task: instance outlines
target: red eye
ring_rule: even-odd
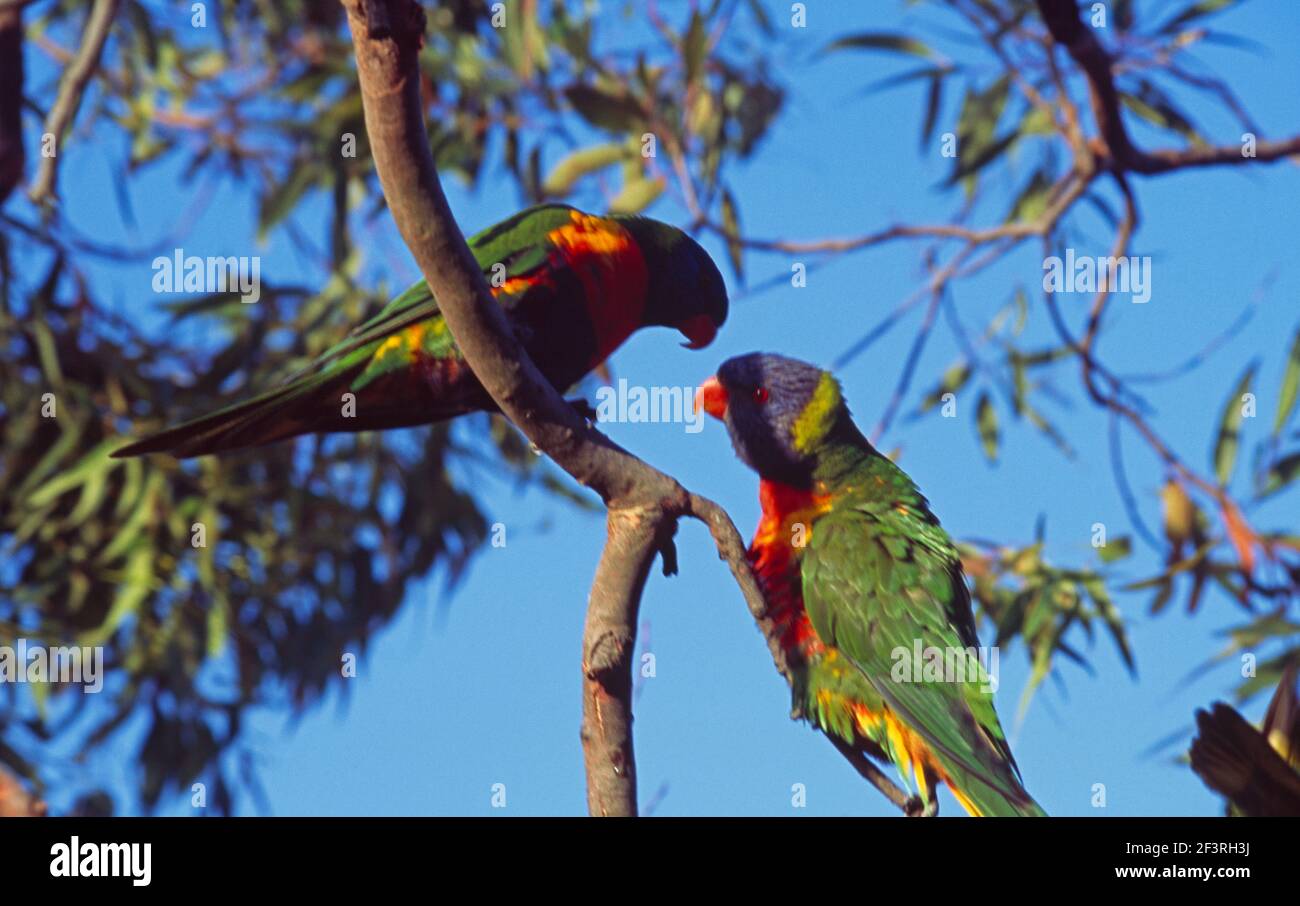
[[[764,387],[759,386],[754,388],[752,396],[755,402],[759,404],[765,404],[769,398],[769,391]]]

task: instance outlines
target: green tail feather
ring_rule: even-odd
[[[1045,810],[1033,799],[1016,778],[1010,776],[1010,771],[1007,776],[999,779],[999,783],[992,783],[985,779],[972,776],[967,773],[959,779],[955,777],[961,790],[982,815],[989,817],[1047,817]]]

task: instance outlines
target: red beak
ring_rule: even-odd
[[[717,327],[710,316],[703,314],[692,316],[692,317],[674,326],[690,341],[681,345],[688,349],[697,350],[707,347],[714,339],[717,333]]]
[[[710,415],[720,420],[725,420],[728,403],[728,393],[716,377],[711,377],[702,384],[697,391],[695,402],[696,411],[702,409]]]

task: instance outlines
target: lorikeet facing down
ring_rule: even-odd
[[[850,757],[866,755],[893,763],[929,815],[937,811],[936,785],[944,782],[969,813],[979,816],[1035,816],[1045,814],[1025,790],[997,716],[988,677],[977,655],[978,643],[968,591],[954,545],[909,477],[868,442],[853,422],[835,378],[812,365],[774,355],[752,354],[728,360],[699,390],[699,405],[725,423],[738,456],[759,474],[762,518],[748,554],[792,669],[794,705]],[[938,651],[946,671],[910,663],[919,652],[928,661]]]
[[[699,349],[710,343],[727,316],[728,301],[722,276],[708,254],[684,232],[653,219],[626,215],[594,216],[564,205],[551,204],[532,207],[469,238],[468,243],[499,303],[503,306],[533,361],[561,393],[605,360],[639,327],[671,326],[686,335],[688,348]],[[113,453],[119,457],[159,452],[188,457],[271,443],[308,433],[384,429],[429,423],[493,407],[492,401],[461,357],[426,283],[422,279],[283,385],[261,395],[153,435]],[[354,404],[345,412],[345,393],[355,394]]]

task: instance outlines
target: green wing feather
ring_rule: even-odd
[[[504,267],[504,279],[509,280],[524,276],[547,264],[549,257],[548,234],[571,220],[572,207],[552,204],[530,208],[468,238],[467,242],[485,277],[491,281],[496,264]],[[373,350],[374,345],[418,323],[433,319],[441,320],[441,313],[427,283],[422,278],[392,300],[373,317],[354,329],[344,340],[327,350],[295,378],[318,371],[335,362],[353,362],[351,354],[359,350]],[[502,296],[497,299],[508,309],[518,300],[518,296]]]
[[[894,502],[841,499],[815,523],[802,565],[803,592],[806,610],[820,638],[849,657],[902,722],[925,740],[954,783],[986,815],[1042,815],[1042,810],[1025,791],[995,711],[991,693],[981,665],[966,649],[977,645],[968,592],[962,578],[957,554],[945,532],[922,506],[910,505],[900,514]],[[901,648],[911,657],[917,638],[924,649],[933,646],[963,659],[965,682],[895,682],[892,673],[897,662],[894,652]]]
[[[360,391],[373,385],[377,393],[388,388],[380,380],[394,381],[411,366],[409,351],[397,350],[391,355],[378,355],[387,340],[422,322],[430,323],[423,340],[424,350],[432,357],[460,357],[428,285],[421,279],[276,389],[154,434],[112,453],[115,458],[164,451],[185,457],[269,443],[316,430],[359,430],[419,424],[479,408],[483,401],[451,397],[421,401],[419,406],[400,399],[365,407],[365,417],[345,421],[339,414],[339,393],[344,389]],[[502,276],[495,266],[503,265],[505,280],[523,277],[548,264],[548,233],[571,221],[572,208],[562,205],[543,205],[528,209],[469,238],[468,243],[486,278]],[[518,303],[521,295],[500,293],[497,300],[508,309]]]

